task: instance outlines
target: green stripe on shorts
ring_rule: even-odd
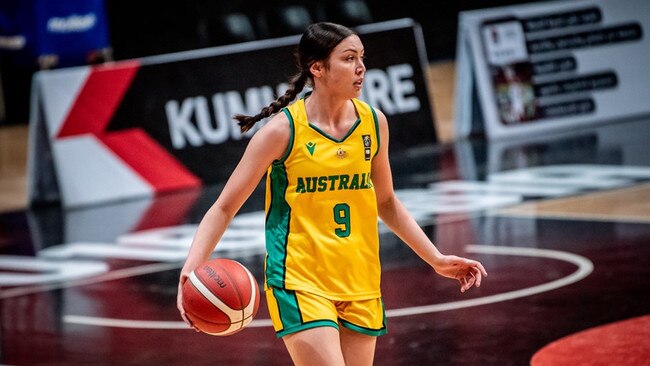
[[[322,327],[327,326],[336,328],[337,330],[339,329],[338,325],[334,322],[330,320],[318,320],[320,321],[315,321],[299,324],[289,328],[289,327],[284,326],[284,320],[283,323],[284,329],[276,333],[277,337],[280,338],[286,335],[299,332],[305,330],[318,327]]]
[[[387,329],[384,324],[383,328],[377,329],[373,329],[359,326],[349,322],[342,319],[339,319],[341,325],[349,329],[357,332],[360,333],[371,336],[379,336],[383,335],[387,333]]]
[[[295,291],[272,288],[273,295],[276,299],[278,306],[280,318],[284,329],[287,329],[303,323],[296,296]]]

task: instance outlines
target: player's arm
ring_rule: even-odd
[[[284,113],[279,113],[252,137],[240,161],[229,178],[223,190],[215,202],[206,213],[198,226],[184,269],[192,270],[209,257],[231,221],[243,204],[252,193],[273,161],[280,158],[286,151],[290,136],[290,132],[288,119]]]
[[[379,216],[386,225],[419,256],[427,263],[432,266],[437,273],[446,277],[458,279],[461,284],[461,291],[465,291],[474,285],[480,286],[482,276],[488,275],[480,262],[451,255],[443,255],[431,241],[402,203],[396,196],[393,188],[392,177],[388,154],[389,134],[387,119],[381,111],[377,111],[380,133],[380,149],[372,164],[372,181],[375,189]]]
[[[382,112],[377,110],[377,114],[380,132],[380,148],[372,163],[372,180],[376,193],[379,216],[386,225],[401,239],[406,243],[426,262],[435,268],[442,259],[442,255],[421,229],[402,203],[396,196],[393,188],[392,177],[388,154],[389,136],[387,120],[385,116]]]
[[[235,215],[257,186],[268,168],[274,160],[279,159],[286,151],[290,136],[289,120],[284,113],[279,113],[252,137],[240,161],[231,175],[218,198],[206,213],[199,224],[184,265],[181,271],[179,283],[179,295],[176,304],[184,317],[180,288],[191,272],[202,263],[208,259]]]

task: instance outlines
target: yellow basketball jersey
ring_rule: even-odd
[[[265,267],[266,286],[311,292],[335,300],[348,301],[380,297],[380,270],[377,210],[375,192],[370,178],[372,160],[379,148],[379,129],[375,112],[369,105],[356,99],[352,100],[359,117],[348,133],[340,140],[333,138],[307,121],[304,99],[300,99],[282,111],[289,117],[292,133],[287,151],[283,157],[272,164],[267,173],[266,190],[266,239],[267,253]]]

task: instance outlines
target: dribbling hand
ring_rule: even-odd
[[[199,333],[200,330],[195,327],[191,321],[187,318],[183,304],[183,293],[182,289],[183,285],[188,278],[188,275],[184,274],[181,274],[178,287],[177,298],[177,307],[182,318],[185,323]]]

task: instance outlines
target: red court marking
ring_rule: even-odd
[[[560,339],[545,346],[534,355],[531,361],[531,366],[561,366],[588,365],[593,366],[604,365],[650,365],[650,315],[646,315],[593,328]]]

